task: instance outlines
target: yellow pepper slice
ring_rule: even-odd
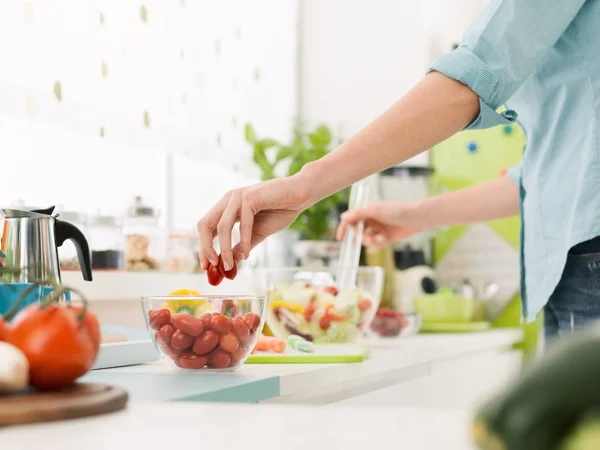
[[[284,301],[273,301],[271,302],[270,303],[270,308],[273,309],[280,307],[282,307],[290,310],[294,312],[303,313],[305,308],[297,304]]]

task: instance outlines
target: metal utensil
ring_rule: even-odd
[[[357,272],[358,268],[364,228],[364,224],[362,221],[353,226],[348,226],[341,246],[339,259],[336,274],[336,281],[339,289],[350,289],[355,288]],[[349,210],[358,208],[367,204],[368,200],[368,189],[366,180],[362,180],[352,185],[351,189],[349,205]]]

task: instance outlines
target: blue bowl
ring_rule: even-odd
[[[18,300],[23,293],[32,284],[28,283],[4,283],[0,285],[0,315],[5,315]],[[38,302],[49,294],[54,289],[49,286],[40,286],[27,295],[19,308],[19,311],[31,304]],[[67,300],[68,302],[70,299],[70,295],[66,294]]]

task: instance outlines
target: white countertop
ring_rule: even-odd
[[[0,430],[0,447],[4,450],[79,450],[156,449],[259,450],[362,449],[387,448],[419,450],[469,450],[473,448],[469,436],[470,416],[469,412],[422,409],[378,408],[320,408],[301,406],[222,404],[184,402],[186,403],[132,404],[126,411],[98,417],[47,424],[26,426]]]
[[[378,342],[370,341],[370,358],[363,363],[337,364],[248,364],[235,372],[204,377],[199,374],[190,378],[190,374],[178,371],[162,361],[143,365],[95,371],[86,377],[86,381],[120,384],[131,392],[133,401],[192,400],[200,400],[199,395],[211,394],[209,401],[220,401],[207,387],[208,382],[225,395],[228,389],[244,389],[257,395],[256,401],[278,401],[319,404],[327,404],[369,391],[386,387],[407,380],[428,375],[434,365],[450,360],[484,352],[510,348],[514,344],[522,340],[522,332],[518,329],[496,329],[485,332],[468,334],[443,334],[419,335],[407,340],[386,340]],[[176,382],[172,376],[187,376],[185,388]],[[153,391],[148,393],[143,382],[151,383]],[[275,382],[278,395],[273,395],[273,386]],[[260,397],[261,390],[266,392]]]

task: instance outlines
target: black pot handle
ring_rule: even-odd
[[[83,277],[85,281],[92,281],[91,255],[88,242],[83,233],[75,226],[68,222],[57,220],[55,222],[55,234],[57,247],[60,247],[66,240],[70,240],[74,243]]]

